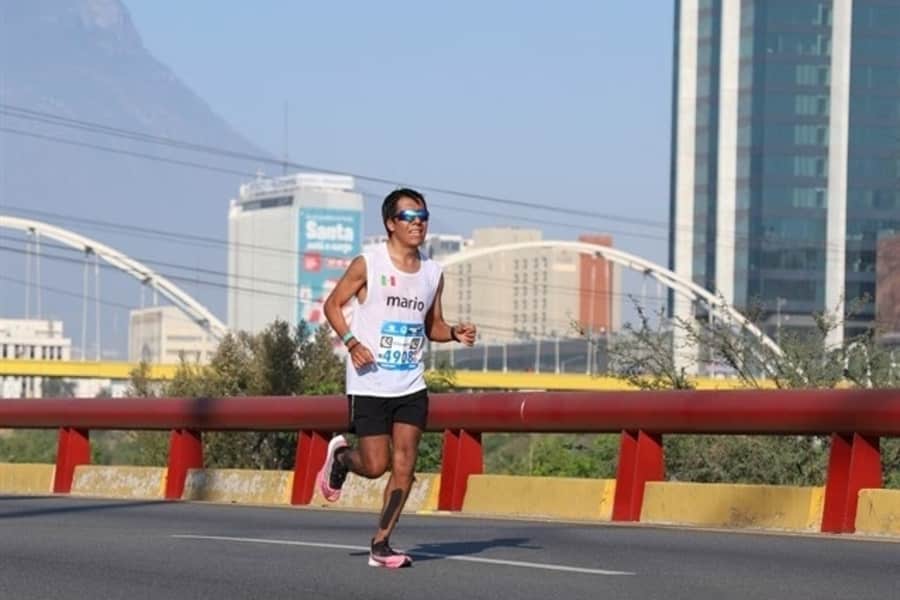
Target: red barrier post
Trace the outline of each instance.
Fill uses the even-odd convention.
[[[88,430],[66,427],[60,427],[58,437],[58,446],[53,488],[53,493],[70,493],[74,476],[75,466],[91,463],[91,453]]]
[[[620,452],[617,467],[616,484],[612,517],[612,521],[639,521],[644,493],[645,483],[649,481],[660,481],[664,479],[665,469],[661,434],[648,433],[642,430],[634,431],[626,431],[621,432]]]
[[[199,469],[203,467],[202,437],[200,431],[187,429],[172,429],[170,437],[170,441],[165,496],[166,500],[176,500],[182,497],[189,469]]]
[[[469,475],[483,473],[483,457],[481,441],[481,433],[464,430],[454,430],[446,429],[444,433],[443,441],[442,464],[438,506],[439,510],[458,511],[462,509]]]
[[[292,505],[305,505],[310,503],[314,494],[315,478],[325,461],[328,443],[332,434],[316,431],[308,431],[300,430],[298,436],[291,500]]]
[[[854,434],[850,435],[838,434],[832,435],[825,494],[825,498],[821,531],[832,533],[855,533],[855,523],[860,489],[882,488],[882,469],[879,438]]]

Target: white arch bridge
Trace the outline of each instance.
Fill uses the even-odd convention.
[[[576,253],[602,258],[610,262],[651,277],[668,288],[692,301],[701,302],[708,307],[709,314],[747,331],[778,356],[783,354],[781,348],[743,315],[714,294],[702,287],[653,262],[615,248],[576,241],[553,241],[547,240],[512,243],[470,250],[444,257],[440,262],[447,267],[499,253],[530,249],[547,249],[568,250]],[[29,219],[0,215],[0,228],[17,230],[39,238],[43,236],[84,252],[86,257],[91,256],[102,260],[162,294],[188,317],[216,339],[223,338],[229,329],[209,309],[163,276],[140,262],[111,247],[63,228]]]
[[[20,231],[32,236],[37,244],[42,236],[83,252],[87,260],[92,257],[96,260],[102,260],[156,291],[175,305],[190,319],[216,339],[221,339],[228,331],[227,327],[201,303],[169,280],[142,263],[107,245],[63,228],[38,221],[3,215],[0,215],[0,228],[10,229]]]
[[[746,331],[758,339],[765,346],[778,356],[782,356],[783,352],[778,344],[758,328],[742,314],[727,303],[721,298],[695,283],[680,276],[668,269],[635,255],[611,247],[575,241],[555,241],[547,240],[512,243],[465,251],[445,257],[439,261],[444,267],[448,267],[498,253],[530,249],[548,249],[567,250],[577,253],[602,258],[610,262],[651,277],[668,288],[692,301],[701,302],[707,306],[711,318],[718,318]]]

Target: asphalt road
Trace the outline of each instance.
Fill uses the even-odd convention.
[[[93,499],[0,496],[0,598],[22,600],[56,598],[119,599],[197,598],[388,599],[495,599],[616,598],[664,599],[779,598],[878,598],[884,600],[900,597],[900,543],[839,538],[681,530],[634,526],[482,520],[441,516],[404,516],[392,541],[395,547],[408,549],[417,560],[412,568],[393,571],[367,567],[367,547],[377,516],[350,512],[187,503],[129,502]]]

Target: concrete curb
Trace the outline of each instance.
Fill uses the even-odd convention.
[[[787,486],[666,482],[651,482],[646,485],[640,522],[738,529],[761,529],[799,531],[819,531],[824,503],[824,488]]]
[[[865,489],[860,491],[855,527],[858,534],[900,536],[900,490]]]
[[[640,524],[723,530],[818,533],[821,526],[825,489],[820,487],[662,482],[650,482],[646,486]],[[494,475],[470,475],[462,512],[448,514],[465,517],[601,522],[610,522],[616,480]],[[290,506],[293,471],[263,471],[232,469],[189,470],[182,500],[245,504]],[[150,467],[80,465],[75,470],[71,495],[128,499],[163,499],[166,481],[166,468]],[[858,536],[900,537],[900,490],[869,489],[860,491],[856,528]],[[339,503],[328,503],[316,490],[309,507],[376,512],[382,509],[382,493],[390,474],[372,481],[349,474]],[[0,463],[0,494],[52,494],[54,464]],[[404,514],[445,514],[438,510],[440,474],[417,474]]]
[[[463,513],[490,515],[514,515],[568,519],[609,521],[611,517],[615,486],[615,480],[494,475],[474,475],[469,477],[466,495],[463,506]]]
[[[49,464],[25,463],[0,463],[0,492],[14,494],[48,494],[52,492],[53,480],[55,472],[55,465]]]
[[[166,481],[166,469],[161,467],[114,466],[81,465],[76,467],[71,490],[71,495],[131,499],[163,499]]]
[[[290,505],[293,476],[293,471],[226,469],[189,469],[182,496],[183,500],[207,501],[232,503]]]

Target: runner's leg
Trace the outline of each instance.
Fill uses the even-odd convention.
[[[390,461],[390,445],[391,439],[389,435],[369,435],[358,438],[358,448],[348,448],[339,453],[336,458],[352,472],[361,476],[372,479],[377,478],[386,472]]]
[[[378,530],[374,538],[375,543],[388,539],[396,524],[408,496],[413,482],[419,442],[422,434],[422,429],[417,426],[406,423],[398,422],[393,424],[392,446],[392,460],[391,475],[384,491],[383,506]]]

